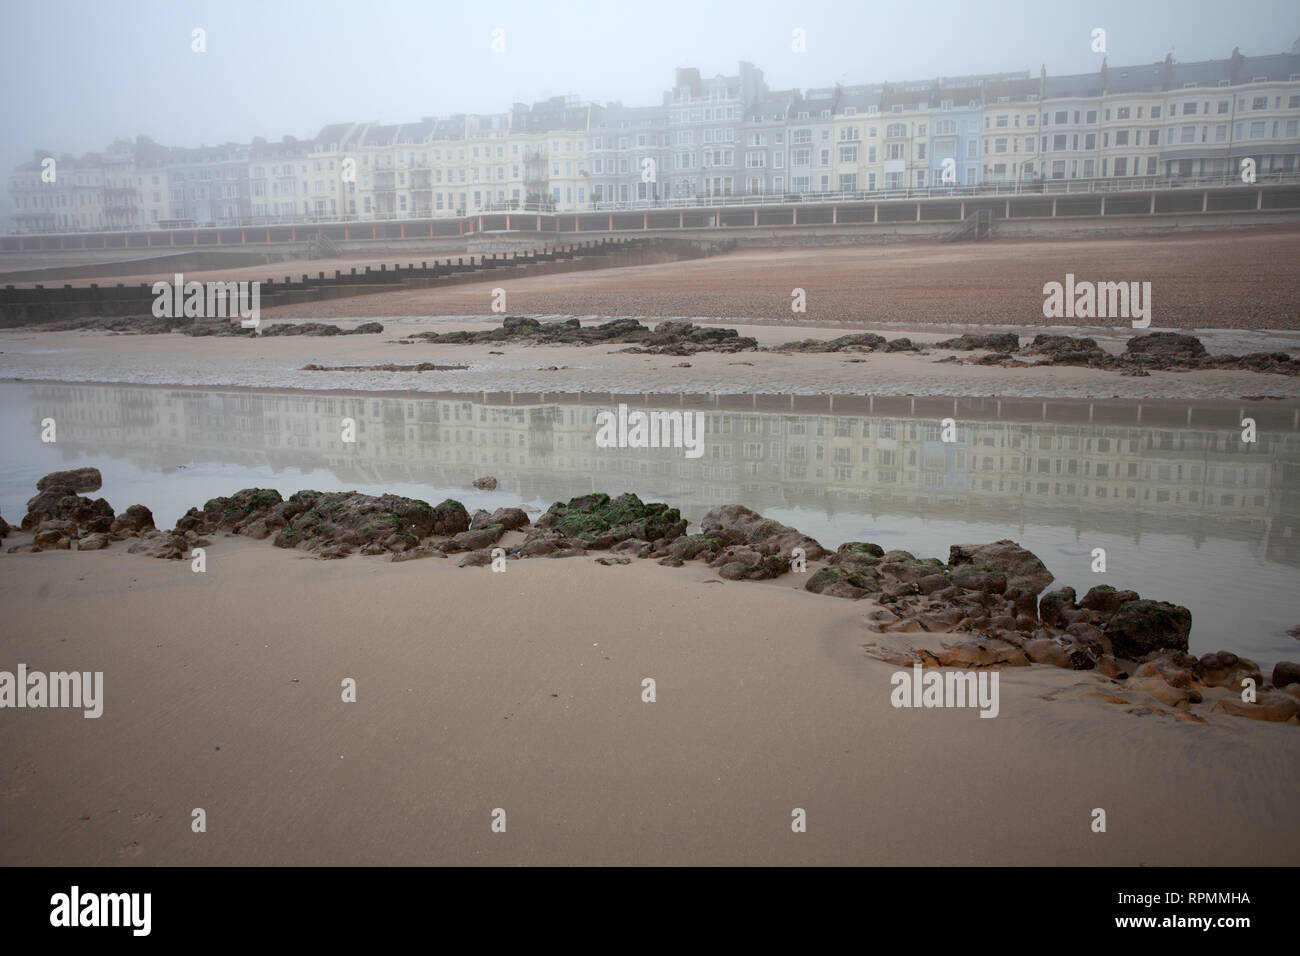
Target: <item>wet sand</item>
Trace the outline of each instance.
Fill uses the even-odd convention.
[[[786,354],[773,352],[699,353],[686,357],[621,353],[625,345],[565,346],[398,344],[398,339],[422,331],[497,327],[500,315],[456,319],[384,318],[384,333],[352,336],[245,338],[14,330],[0,331],[0,379],[313,389],[438,392],[534,392],[754,394],[842,394],[1029,397],[1214,399],[1253,396],[1300,397],[1300,378],[1268,373],[1214,370],[1188,372],[1154,371],[1147,377],[1126,377],[1115,371],[1071,367],[1009,368],[968,364],[984,352]],[[1223,330],[1201,333],[1211,352],[1288,351],[1300,355],[1300,332]],[[802,338],[834,338],[844,329],[740,324],[729,320],[721,323],[770,346]],[[467,371],[395,372],[303,372],[305,364],[333,366],[420,363],[469,364]],[[1094,328],[1068,331],[1095,336],[1109,350],[1120,352],[1134,329]],[[973,327],[953,326],[940,330],[900,330],[920,345],[951,337]],[[1026,342],[1037,332],[1052,328],[1014,328]],[[961,362],[936,364],[936,360],[956,354]]]
[[[510,562],[504,575],[434,559],[397,564],[358,557],[325,562],[258,542],[220,537],[209,547],[207,572],[111,548],[107,551],[0,555],[0,599],[9,610],[0,645],[5,666],[105,671],[104,716],[94,721],[64,710],[11,710],[0,743],[0,864],[671,864],[1298,864],[1300,823],[1292,804],[1300,766],[1294,728],[1214,715],[1207,726],[1133,713],[1079,693],[1105,688],[1093,674],[1042,667],[1003,669],[1000,716],[982,720],[974,710],[894,709],[889,703],[891,666],[865,656],[868,604],[810,595],[796,583],[721,582],[706,569],[597,565],[588,558]],[[357,680],[357,703],[341,702],[340,681]],[[194,807],[207,811],[207,833],[190,832]],[[1089,830],[1096,807],[1107,810],[1108,833]],[[494,808],[507,811],[507,833],[490,832]],[[807,812],[807,833],[790,831],[795,807]],[[645,677],[656,680],[657,702],[640,700]]]
[[[868,329],[879,323],[913,327],[946,323],[1043,325],[1043,284],[1074,274],[1078,280],[1151,282],[1153,328],[1295,328],[1300,291],[1300,229],[1282,228],[1216,234],[1060,241],[1004,240],[976,244],[910,243],[893,245],[746,249],[700,260],[519,279],[490,278],[485,283],[380,294],[268,309],[265,317],[323,318],[474,314],[489,311],[492,287],[506,289],[508,311],[518,314],[700,316],[816,324],[841,321]],[[791,313],[792,289],[806,293],[806,312]],[[1099,324],[1082,318],[1064,321],[1079,325]]]

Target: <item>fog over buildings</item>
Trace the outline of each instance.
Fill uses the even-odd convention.
[[[630,5],[578,4],[546,9],[520,3],[465,9],[398,2],[359,10],[349,3],[176,5],[148,2],[109,7],[76,2],[8,8],[0,40],[6,87],[0,160],[7,174],[42,152],[84,163],[91,176],[54,216],[29,214],[20,228],[39,231],[140,227],[175,219],[227,222],[305,214],[388,218],[449,214],[474,205],[474,174],[480,175],[479,206],[533,196],[571,208],[637,196],[644,150],[656,141],[663,195],[868,189],[932,179],[942,158],[959,162],[958,182],[1055,175],[1051,162],[1063,162],[1061,176],[1130,175],[1165,170],[1167,139],[1106,155],[1069,144],[1067,157],[1020,156],[1024,143],[1007,136],[1007,160],[984,162],[969,123],[990,103],[1011,102],[1028,117],[1034,95],[1090,98],[1103,59],[1111,66],[1109,87],[1147,93],[1150,86],[1249,84],[1263,58],[1272,64],[1263,74],[1287,84],[1293,71],[1284,55],[1300,32],[1300,14],[1291,3],[1144,5],[1102,3],[1059,8],[1012,2],[990,12],[952,4],[930,9],[923,23],[905,10],[853,4],[746,3]],[[353,195],[355,214],[324,166],[320,193],[302,155],[318,148],[391,164],[368,169],[370,197]],[[418,184],[407,178],[414,154],[483,133],[482,168],[457,154],[442,171],[429,156]],[[686,89],[696,98],[722,97],[722,133],[667,108]],[[170,166],[203,168],[235,163],[242,171],[220,189],[170,183]],[[843,119],[903,107],[907,135],[895,137]],[[1287,142],[1287,99],[1266,119],[1265,139]],[[1119,67],[1165,64],[1168,74],[1153,81],[1116,75]],[[9,230],[13,183],[7,181],[0,207]],[[1235,48],[1252,76],[1232,74]],[[436,190],[438,173],[455,177],[455,189]],[[886,168],[892,148],[903,153],[903,169]],[[240,144],[218,158],[194,150]],[[260,197],[252,170],[261,155],[264,164]],[[1182,65],[1214,60],[1193,78]],[[1222,148],[1193,160],[1232,160]],[[552,155],[557,130],[573,136]],[[1105,53],[1094,50],[1098,28],[1105,30]],[[951,124],[953,143],[934,141]],[[749,155],[756,134],[764,155]]]

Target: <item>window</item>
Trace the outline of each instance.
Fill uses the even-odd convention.
[[[1130,118],[1131,114],[1130,107],[1118,107],[1116,113],[1116,118],[1119,120],[1126,120]]]
[[[1260,110],[1267,109],[1268,100],[1267,96],[1257,96],[1252,99],[1251,110]]]
[[[1156,105],[1151,107],[1150,117],[1153,119],[1157,119],[1161,118],[1162,110],[1162,106]]]
[[[899,123],[888,124],[886,131],[886,138],[904,138],[906,135],[906,128],[905,124]]]
[[[1250,123],[1249,132],[1249,139],[1255,139],[1265,138],[1266,133],[1266,123],[1263,121],[1254,121]]]
[[[1183,104],[1183,115],[1195,115],[1197,112],[1197,103],[1194,101],[1190,101]]]
[[[841,145],[839,148],[839,161],[842,163],[856,163],[858,160],[858,145]]]

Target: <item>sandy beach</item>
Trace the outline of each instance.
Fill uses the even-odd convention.
[[[1112,686],[1097,674],[1040,666],[1002,669],[1000,715],[987,721],[971,710],[899,710],[890,706],[890,666],[865,655],[863,618],[872,603],[825,599],[790,583],[721,582],[705,568],[667,569],[645,562],[606,568],[587,558],[512,562],[504,575],[436,560],[394,564],[372,557],[323,562],[261,542],[225,537],[212,543],[207,572],[119,550],[2,555],[0,597],[12,611],[0,645],[4,662],[104,672],[104,714],[97,721],[69,711],[14,711],[0,745],[0,861],[6,864],[518,864],[567,863],[1296,865],[1300,838],[1292,797],[1300,766],[1294,727],[1213,715],[1207,726],[1132,712],[1087,694]],[[1108,832],[1091,833],[1092,810],[1107,810]],[[357,680],[357,702],[341,702],[341,680]],[[807,811],[807,833],[791,832],[792,809]],[[189,829],[195,807],[207,812],[207,833]],[[490,832],[495,808],[507,813],[506,834]],[[641,702],[645,677],[656,680],[657,701]]]
[[[470,864],[1297,865],[1300,823],[1292,805],[1300,764],[1292,723],[1242,719],[1214,708],[1233,692],[1213,686],[1203,700],[1167,706],[1099,670],[1040,664],[979,669],[1000,678],[999,714],[892,706],[893,652],[971,637],[954,633],[901,634],[885,651],[873,622],[882,604],[809,593],[802,573],[761,581],[724,580],[708,565],[596,564],[597,552],[561,560],[511,560],[504,574],[438,559],[403,562],[359,554],[337,561],[232,534],[215,534],[205,571],[112,547],[0,554],[0,597],[12,611],[0,642],[0,667],[104,672],[104,714],[96,720],[68,710],[14,710],[0,742],[0,864]],[[1300,397],[1297,376],[1246,371],[1153,371],[1139,378],[1096,367],[993,367],[933,343],[968,331],[1092,335],[1112,355],[1136,332],[1125,324],[1049,326],[1012,298],[991,267],[1041,285],[1039,272],[1090,271],[1150,253],[1163,263],[1159,289],[1176,290],[1184,269],[1206,276],[1211,240],[1030,244],[943,251],[953,272],[934,276],[931,250],[756,250],[688,263],[525,280],[511,286],[510,313],[598,322],[617,315],[718,324],[755,338],[759,352],[633,355],[614,345],[429,344],[411,335],[500,325],[479,301],[489,286],[385,294],[269,311],[264,321],[383,321],[383,334],[249,338],[20,329],[0,331],[0,379],[293,390],[328,396],[489,392],[688,395],[918,396],[1184,400]],[[1229,247],[1243,271],[1202,281],[1178,320],[1150,326],[1194,331],[1212,354],[1300,350],[1300,335],[1278,316],[1295,302],[1294,278],[1255,254],[1280,239],[1256,235]],[[121,416],[123,442],[162,440],[182,407],[101,396],[81,413],[63,405],[74,448],[93,447],[97,415]],[[922,352],[783,353],[765,347],[868,328],[912,338]],[[216,457],[253,423],[218,394],[196,398],[187,421]],[[778,322],[758,300],[788,293],[807,271],[836,289],[837,310]],[[1276,490],[1254,499],[1277,568],[1289,568],[1287,484],[1275,475]],[[306,427],[266,412],[247,454],[277,462],[280,428],[306,450]],[[412,409],[396,409],[386,450],[419,452]],[[922,273],[950,300],[987,280],[972,310],[928,308]],[[309,371],[306,364],[342,367],[422,362],[468,367],[430,371]],[[1260,301],[1227,314],[1209,306],[1208,281],[1230,302]],[[507,436],[512,443],[567,451],[542,432]],[[459,442],[427,422],[418,431],[432,444]],[[34,441],[34,424],[12,418],[15,440]],[[207,832],[191,831],[193,809],[206,811]],[[356,680],[356,702],[342,701],[342,681]],[[1017,534],[981,526],[980,542]],[[806,812],[806,833],[791,831],[794,810]],[[1091,829],[1097,808],[1107,812],[1106,833]],[[491,830],[496,809],[506,811],[506,833]],[[655,702],[642,700],[644,679],[655,681]],[[864,457],[856,488],[870,487]],[[16,531],[5,549],[32,540]]]

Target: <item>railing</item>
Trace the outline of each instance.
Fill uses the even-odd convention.
[[[1300,173],[1259,174],[1255,183],[1245,183],[1235,174],[1204,178],[1150,177],[1095,179],[1054,179],[1023,182],[988,183],[977,186],[958,186],[827,192],[739,194],[646,200],[592,202],[592,211],[636,211],[677,208],[816,204],[820,205],[859,202],[928,199],[955,199],[1036,195],[1075,195],[1179,189],[1244,187],[1248,189],[1266,185],[1300,184]]]
[[[1300,185],[1300,173],[1258,173],[1255,183],[1244,183],[1236,173],[1203,178],[1143,177],[1096,179],[1053,179],[1025,182],[989,183],[977,186],[955,186],[866,191],[819,192],[686,197],[652,200],[594,201],[580,209],[564,211],[567,216],[603,212],[675,210],[768,206],[821,205],[917,200],[958,200],[1034,196],[1057,197],[1188,189],[1226,188],[1255,189],[1265,186]],[[241,228],[397,221],[416,218],[411,214],[377,213],[362,215],[355,214],[263,216],[216,223],[202,223],[193,228]],[[98,229],[64,227],[38,232],[13,232],[9,235],[95,234],[138,231],[154,227],[144,226],[133,229],[106,227]],[[54,214],[41,210],[13,210],[12,219],[35,219]],[[523,211],[545,214],[556,213],[553,203],[526,203]],[[475,209],[472,214],[511,211],[500,203]],[[445,210],[442,215],[426,218],[455,218],[466,215],[465,210]]]

